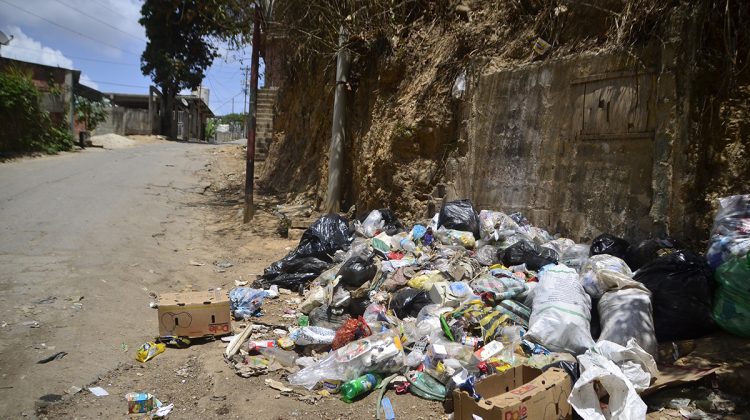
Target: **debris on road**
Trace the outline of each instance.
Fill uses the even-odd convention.
[[[52,355],[37,361],[37,364],[44,364],[57,360],[59,360],[66,356],[69,353],[61,351],[56,353]]]
[[[100,397],[104,396],[108,396],[109,394],[104,388],[100,387],[89,387],[88,390],[95,396]]]

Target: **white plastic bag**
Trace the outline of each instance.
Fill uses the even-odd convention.
[[[378,230],[382,230],[385,224],[382,214],[379,210],[372,210],[362,224],[361,227],[361,232],[365,237],[370,238],[374,237]]]
[[[581,375],[574,385],[568,400],[571,405],[582,418],[589,420],[641,420],[646,418],[647,406],[638,395],[633,385],[617,365],[602,355],[588,352],[577,357]],[[601,408],[598,394],[595,386],[597,382],[609,395],[609,402],[605,410]]]
[[[615,289],[604,293],[597,305],[600,318],[601,332],[599,339],[616,343],[622,345],[626,345],[630,339],[635,339],[644,350],[656,358],[658,351],[652,312],[651,295],[646,288],[642,286],[637,288]]]
[[[386,373],[397,372],[405,368],[405,356],[398,334],[390,331],[359,339],[331,352],[326,358],[315,364],[307,367],[288,377],[290,384],[303,386],[310,390],[314,388],[318,382],[325,380],[337,380],[348,381],[356,378],[365,372],[372,373]]]
[[[317,326],[307,326],[295,330],[290,333],[289,337],[293,340],[296,345],[304,346],[309,345],[332,344],[335,337],[335,331],[331,329]]]
[[[578,273],[574,269],[561,265],[548,265],[539,272],[539,284],[534,291],[531,316],[529,322],[529,329],[524,338],[541,344],[553,351],[580,354],[595,344],[590,332],[591,310],[592,306],[590,297],[584,290],[578,279]]]
[[[627,264],[621,259],[607,254],[593,255],[584,263],[581,269],[581,281],[586,292],[590,294],[592,298],[597,299],[601,297],[606,291],[616,288],[635,287],[643,287],[639,282],[632,280],[633,274]]]

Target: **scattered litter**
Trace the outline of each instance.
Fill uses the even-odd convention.
[[[190,260],[189,263],[190,265],[195,266],[205,266],[205,263],[200,262],[192,260]]]
[[[271,388],[277,390],[281,392],[290,392],[294,391],[291,388],[287,387],[280,382],[270,378],[266,378],[268,379],[265,379],[265,384]]]
[[[227,260],[218,260],[220,261],[215,261],[214,260],[213,265],[220,269],[225,269],[229,268],[233,266],[233,263]]]
[[[104,396],[108,396],[109,394],[104,388],[100,387],[89,387],[88,390],[95,396],[100,397]]]
[[[140,362],[144,363],[152,359],[166,350],[166,345],[161,343],[150,342],[146,342],[140,346],[136,353],[135,359]]]
[[[23,326],[26,326],[30,328],[38,328],[40,327],[40,323],[37,321],[34,320],[30,321],[26,321],[20,324]]]
[[[59,360],[66,356],[68,354],[67,352],[63,352],[61,351],[42,359],[37,362],[37,364],[44,364],[48,363],[52,361]]]

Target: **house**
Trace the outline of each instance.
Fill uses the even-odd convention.
[[[77,70],[58,67],[0,57],[0,71],[12,68],[28,73],[36,87],[40,90],[42,98],[42,109],[49,113],[50,118],[55,125],[68,127],[74,138],[78,138],[78,133],[85,129],[84,125],[75,119],[75,97],[80,96],[95,100],[101,99],[101,92],[79,83],[81,71]]]
[[[96,131],[97,134],[114,133],[122,135],[143,134],[162,134],[185,141],[194,140],[205,140],[205,127],[207,119],[215,116],[208,106],[209,90],[203,87],[189,95],[177,95],[173,112],[173,133],[166,133],[161,129],[162,101],[162,94],[156,87],[151,86],[148,94],[112,93],[105,93],[104,96],[109,99],[112,107],[106,121],[100,124]]]

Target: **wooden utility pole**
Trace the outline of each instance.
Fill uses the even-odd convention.
[[[254,213],[253,193],[254,187],[254,171],[255,149],[256,127],[256,117],[259,62],[261,11],[260,5],[256,1],[254,15],[254,23],[252,39],[251,73],[250,82],[249,107],[248,111],[249,115],[248,121],[247,136],[246,173],[245,196],[245,205],[243,222],[247,223],[253,219]]]

